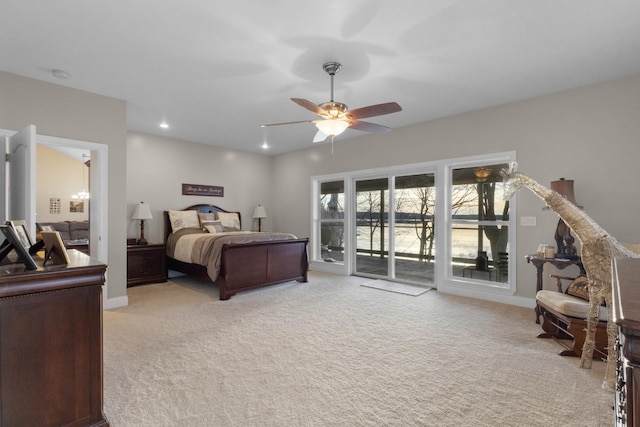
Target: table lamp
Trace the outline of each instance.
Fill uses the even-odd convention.
[[[137,243],[139,245],[147,245],[148,243],[144,237],[144,220],[152,219],[153,218],[148,204],[143,203],[145,202],[140,202],[135,208],[131,217],[131,219],[140,220],[140,238]]]
[[[253,218],[258,220],[258,231],[261,232],[261,221],[262,219],[267,217],[266,211],[262,205],[258,205],[254,210],[253,214]]]

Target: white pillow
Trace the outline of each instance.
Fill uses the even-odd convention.
[[[220,212],[215,213],[225,229],[231,229],[240,230],[240,222],[239,217],[237,213]]]
[[[193,210],[179,211],[175,211],[169,210],[169,219],[171,224],[172,230],[174,233],[182,229],[187,228],[200,228],[200,223],[197,211]]]

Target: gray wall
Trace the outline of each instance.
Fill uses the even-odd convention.
[[[142,201],[149,204],[154,218],[145,222],[145,238],[151,242],[162,242],[164,238],[163,233],[163,210],[179,210],[191,205],[203,203],[216,205],[225,209],[241,211],[242,228],[246,230],[258,229],[252,218],[254,208],[260,203],[264,206],[269,217],[262,222],[263,230],[272,231],[281,231],[272,229],[273,208],[270,203],[272,197],[271,172],[271,158],[263,155],[243,152],[145,134],[130,132],[128,136],[127,151],[127,210],[129,219],[136,204]],[[224,187],[224,197],[187,196],[182,194],[182,183],[218,186]],[[127,236],[133,238],[139,237],[139,221],[128,220]]]
[[[575,198],[593,219],[620,241],[640,243],[640,229],[636,221],[640,206],[640,75],[433,121],[395,130],[383,135],[370,135],[348,140],[336,139],[334,156],[329,143],[274,157],[272,186],[286,191],[275,191],[271,205],[275,228],[284,228],[300,236],[308,236],[310,232],[310,176],[461,157],[495,152],[516,151],[520,170],[545,185],[561,177],[575,180]],[[545,203],[524,188],[518,194],[518,216],[536,216],[537,227],[517,227],[517,296],[532,299],[535,295],[535,269],[524,260],[524,255],[535,252],[539,243],[552,243],[557,217],[552,211],[541,211]]]
[[[109,168],[108,185],[109,193],[108,214],[109,224],[107,237],[109,244],[106,294],[109,299],[117,299],[126,298],[126,202],[123,196],[126,192],[126,178],[122,171],[126,163],[126,105],[124,101],[69,88],[0,71],[0,129],[19,130],[30,124],[36,125],[38,134],[98,143],[108,145],[108,160]]]

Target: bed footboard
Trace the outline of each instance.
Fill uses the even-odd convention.
[[[216,281],[219,286],[221,300],[226,300],[238,292],[254,289],[294,280],[301,282],[307,282],[308,262],[307,249],[308,239],[296,239],[292,240],[270,241],[223,245],[220,275]]]

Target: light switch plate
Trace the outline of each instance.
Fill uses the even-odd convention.
[[[534,216],[522,216],[520,219],[520,225],[523,226],[536,226],[536,217]]]

